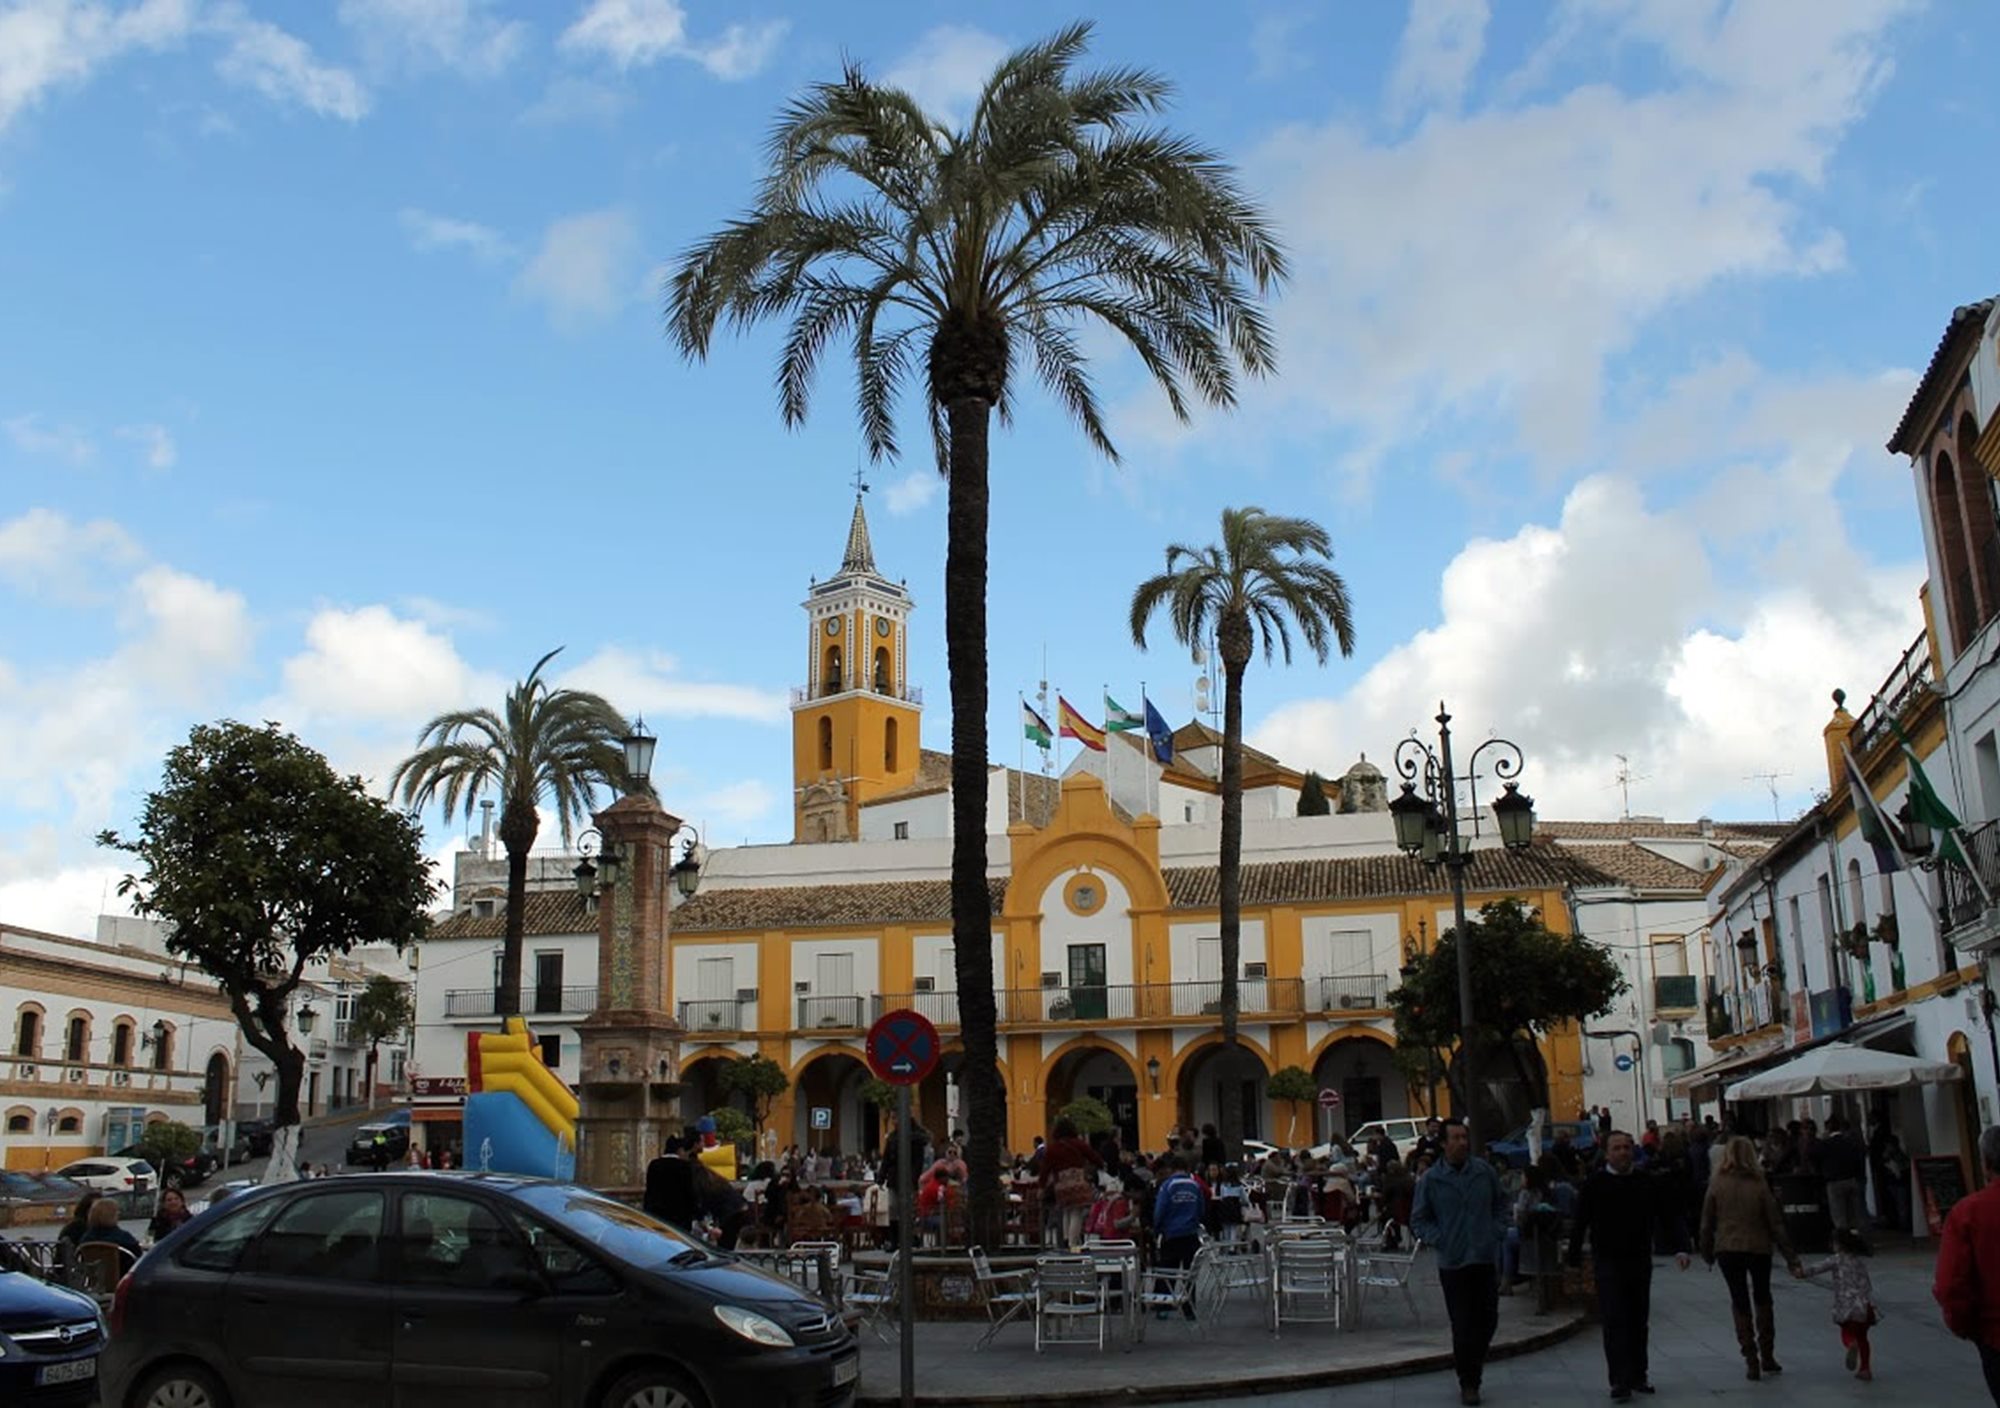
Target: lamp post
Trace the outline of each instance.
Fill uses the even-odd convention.
[[[1471,754],[1465,776],[1455,773],[1449,712],[1442,701],[1436,719],[1439,746],[1434,750],[1415,731],[1396,748],[1395,765],[1404,780],[1400,794],[1389,804],[1399,848],[1432,866],[1443,865],[1449,874],[1454,910],[1460,1014],[1459,1066],[1468,1128],[1475,1152],[1484,1146],[1476,1125],[1475,1025],[1464,873],[1472,852],[1461,834],[1457,784],[1461,779],[1469,784],[1475,840],[1478,834],[1478,782],[1481,757],[1493,750],[1493,774],[1504,782],[1503,794],[1491,804],[1503,846],[1518,852],[1533,843],[1533,799],[1519,792],[1516,781],[1524,760],[1520,748],[1510,741],[1495,737],[1482,742]]]

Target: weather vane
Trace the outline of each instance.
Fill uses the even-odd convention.
[[[853,482],[857,498],[870,491],[871,486],[865,481],[863,465],[858,454],[853,478]]]

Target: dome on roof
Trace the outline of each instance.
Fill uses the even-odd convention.
[[[1382,771],[1367,760],[1364,752],[1339,780],[1339,802],[1337,810],[1340,814],[1377,813],[1387,812],[1387,783]]]

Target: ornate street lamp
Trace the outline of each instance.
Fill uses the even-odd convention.
[[[316,1024],[318,1015],[316,1009],[308,1002],[299,1008],[296,1015],[297,1026],[302,1035],[310,1036]]]
[[[1520,851],[1532,844],[1534,823],[1533,800],[1519,791],[1515,780],[1523,763],[1521,750],[1510,741],[1496,737],[1485,740],[1473,752],[1463,777],[1454,770],[1449,712],[1441,702],[1437,717],[1438,747],[1434,750],[1414,732],[1397,747],[1395,765],[1404,782],[1401,793],[1390,805],[1398,847],[1432,866],[1442,864],[1448,873],[1453,897],[1460,1010],[1460,1082],[1475,1150],[1484,1146],[1473,1120],[1476,1097],[1474,1038],[1475,1027],[1464,872],[1472,853],[1461,833],[1457,783],[1468,783],[1475,840],[1479,832],[1478,786],[1481,758],[1491,750],[1493,774],[1505,783],[1503,794],[1492,805],[1501,841],[1508,850]]]
[[[1157,1095],[1160,1089],[1161,1063],[1157,1056],[1151,1056],[1145,1064],[1153,1095]]]
[[[676,888],[683,899],[691,898],[695,893],[701,880],[701,867],[696,855],[699,839],[698,832],[691,826],[684,826],[682,830],[687,833],[680,859],[672,866],[670,872]]]
[[[658,739],[645,727],[642,717],[635,720],[630,733],[622,740],[628,789],[635,792],[643,789],[648,781]]]

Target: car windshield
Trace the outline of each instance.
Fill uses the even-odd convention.
[[[693,1264],[710,1256],[685,1234],[630,1207],[573,1186],[551,1185],[522,1188],[518,1196],[536,1211],[558,1223],[566,1231],[629,1266],[646,1270]]]

